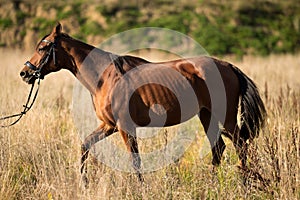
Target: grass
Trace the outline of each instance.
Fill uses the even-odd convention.
[[[255,80],[259,87],[268,111],[267,125],[260,135],[250,147],[249,165],[254,169],[252,173],[244,174],[236,167],[238,160],[233,147],[229,141],[225,151],[223,162],[216,172],[212,173],[210,164],[211,160],[211,154],[200,157],[199,149],[206,144],[202,128],[196,119],[186,124],[189,130],[198,132],[196,139],[187,150],[183,157],[172,164],[155,172],[145,174],[146,186],[141,187],[134,174],[114,170],[100,163],[91,164],[93,159],[89,159],[89,169],[90,187],[86,190],[80,189],[79,161],[80,157],[80,140],[73,122],[71,109],[72,99],[72,89],[74,78],[67,72],[61,72],[50,75],[41,83],[41,89],[36,103],[31,111],[16,125],[10,128],[0,129],[0,199],[149,199],[229,199],[283,199],[300,199],[300,193],[300,99],[300,82],[298,77],[300,73],[300,63],[299,54],[263,57],[245,57],[243,61],[232,61],[247,74]],[[0,73],[1,80],[0,107],[0,116],[4,115],[19,112],[26,100],[29,86],[22,82],[18,75],[23,63],[29,58],[30,54],[22,52],[2,49],[0,55],[2,66]],[[151,145],[162,146],[171,139],[177,127],[167,130],[154,140],[140,140],[140,150],[147,152]],[[123,145],[117,133],[110,140]],[[265,180],[259,180],[257,174],[261,174]],[[228,57],[224,60],[234,60]]]

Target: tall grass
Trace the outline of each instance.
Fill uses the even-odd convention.
[[[90,186],[87,190],[83,190],[79,187],[80,183],[79,163],[80,155],[80,141],[73,122],[71,109],[73,77],[66,72],[61,72],[48,76],[41,84],[40,94],[32,110],[16,125],[10,128],[0,129],[0,199],[229,199],[300,199],[300,193],[300,89],[300,83],[298,77],[300,73],[300,61],[299,56],[283,55],[285,56],[271,56],[266,58],[252,57],[246,57],[243,62],[233,62],[257,82],[263,96],[268,112],[268,117],[266,126],[259,137],[250,146],[249,165],[253,170],[249,173],[239,170],[237,166],[238,158],[231,143],[228,143],[221,166],[214,173],[211,169],[211,155],[200,156],[199,148],[204,144],[204,134],[198,120],[194,119],[190,124],[192,131],[198,130],[196,139],[188,149],[183,157],[163,169],[145,175],[145,186],[141,186],[134,174],[116,171],[100,163],[95,163],[89,158],[88,175],[90,179]],[[5,115],[20,111],[26,100],[29,86],[22,82],[18,75],[23,63],[30,56],[17,51],[7,51],[1,50],[0,55],[1,62],[0,79],[1,90],[0,97],[0,114]],[[163,145],[171,136],[175,128],[166,130],[161,137],[153,141],[140,140],[140,148],[144,151],[148,151],[151,145]],[[120,136],[117,134],[111,138],[116,142],[120,142]]]

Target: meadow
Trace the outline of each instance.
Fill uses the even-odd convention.
[[[50,75],[42,81],[39,95],[33,109],[24,116],[19,123],[12,127],[0,129],[0,199],[148,199],[300,199],[300,55],[272,55],[265,57],[245,56],[242,61],[238,61],[231,57],[222,58],[238,66],[257,83],[266,106],[268,114],[267,123],[260,135],[250,146],[249,165],[252,169],[251,173],[241,172],[237,166],[238,158],[231,143],[226,140],[227,145],[221,165],[214,174],[211,169],[211,157],[210,153],[201,156],[199,150],[205,142],[203,129],[198,119],[194,119],[188,123],[190,130],[198,132],[196,138],[181,158],[172,164],[154,172],[144,174],[146,184],[142,187],[134,174],[114,170],[90,158],[88,167],[90,182],[89,188],[85,190],[80,187],[80,148],[81,142],[72,115],[72,90],[75,79],[70,73],[63,71]],[[19,78],[19,73],[24,63],[30,56],[30,52],[25,52],[14,50],[0,49],[1,68],[0,73],[0,116],[19,112],[26,100],[30,87]],[[177,127],[164,130],[160,137],[145,141],[139,140],[141,151],[151,151],[151,146],[163,147],[175,131]],[[121,136],[116,134],[110,139],[122,146]],[[262,175],[262,179],[257,174]]]

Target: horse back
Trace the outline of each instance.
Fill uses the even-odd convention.
[[[112,75],[104,77],[104,82],[103,87],[101,87],[98,102],[98,111],[100,118],[114,123],[118,120],[123,119],[128,119],[129,114],[135,125],[142,126],[170,126],[180,123],[189,119],[198,113],[204,107],[210,109],[211,105],[209,90],[206,83],[208,75],[211,71],[212,67],[216,67],[224,82],[226,93],[230,90],[238,90],[238,86],[232,86],[239,83],[238,82],[228,63],[207,57],[201,57],[186,59],[180,59],[172,61],[156,63],[152,63],[140,58],[129,56],[122,56],[120,64],[125,73],[121,74],[117,73],[114,66],[110,66],[106,72]],[[231,96],[230,98],[238,99],[238,96],[235,97]],[[164,124],[160,123],[164,120]]]

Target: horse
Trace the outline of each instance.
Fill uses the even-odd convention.
[[[62,27],[59,22],[49,34],[43,37],[38,43],[33,55],[20,72],[21,79],[29,84],[33,84],[36,79],[42,79],[48,74],[64,69],[69,71],[89,90],[97,117],[101,121],[97,129],[85,138],[81,147],[81,165],[80,172],[85,183],[88,184],[86,162],[90,150],[93,145],[114,133],[119,132],[131,156],[132,165],[140,182],[144,181],[141,169],[141,160],[137,141],[136,128],[146,126],[154,127],[158,126],[165,127],[179,124],[197,115],[203,126],[211,146],[212,158],[212,165],[216,167],[220,165],[222,156],[226,146],[221,136],[223,135],[232,141],[238,155],[241,167],[245,169],[247,162],[247,150],[249,142],[256,138],[264,124],[266,116],[266,110],[255,83],[238,68],[230,63],[209,56],[201,56],[154,63],[138,57],[126,55],[115,55],[73,38],[62,31]],[[213,103],[213,98],[218,100]],[[219,77],[219,81],[214,78]],[[213,86],[214,82],[219,82]]]

